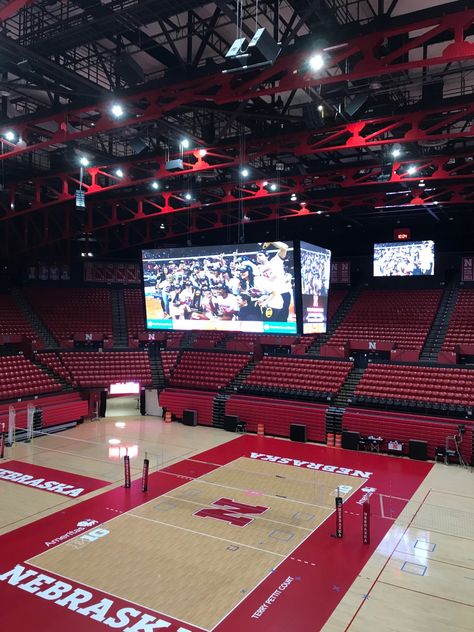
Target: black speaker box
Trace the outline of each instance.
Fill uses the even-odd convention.
[[[368,95],[366,94],[362,93],[357,95],[347,104],[345,109],[347,114],[352,117],[359,113],[362,109],[368,100]]]
[[[236,432],[237,425],[239,421],[239,417],[234,415],[225,415],[224,420],[224,429],[227,431],[232,432]]]
[[[307,438],[307,429],[306,425],[300,424],[290,424],[290,439],[293,441],[302,442],[306,442]]]
[[[279,53],[280,49],[279,45],[265,28],[259,28],[249,43],[247,50],[247,52],[251,54],[251,59],[252,63],[259,63],[266,62],[273,63]]]
[[[420,460],[427,460],[428,456],[428,444],[426,441],[414,440],[409,440],[408,449],[408,453],[410,458]]]
[[[346,449],[357,450],[359,445],[360,437],[360,433],[356,432],[342,430],[342,438],[341,442],[342,448]]]
[[[189,426],[197,426],[197,411],[193,410],[183,410],[183,424]]]

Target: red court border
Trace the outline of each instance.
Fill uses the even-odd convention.
[[[320,630],[385,535],[395,519],[431,469],[432,464],[392,457],[329,448],[312,444],[300,444],[276,439],[246,435],[161,470],[150,475],[148,492],[142,493],[140,478],[134,481],[130,489],[116,488],[0,537],[0,575],[10,570],[18,563],[28,568],[24,561],[69,538],[64,535],[78,528],[78,523],[88,519],[101,523],[170,491],[191,480],[243,456],[249,456],[253,453],[278,456],[288,459],[288,467],[295,467],[294,458],[300,468],[311,462],[372,473],[366,485],[376,489],[378,493],[407,500],[397,502],[396,513],[389,518],[372,516],[371,545],[363,545],[361,539],[361,507],[358,503],[365,493],[360,489],[344,504],[345,534],[341,541],[330,536],[334,531],[333,519],[327,520],[278,566],[254,589],[242,596],[242,601],[214,628],[215,632],[242,632],[255,630],[259,632],[313,632]],[[0,630],[16,630],[46,632],[83,632],[112,629],[102,623],[94,621],[1,581],[0,586]],[[192,632],[198,632],[200,628],[176,621],[163,612],[161,618],[170,623],[169,632],[176,632],[181,627]],[[113,597],[116,608],[125,607],[131,602]],[[255,618],[255,613],[273,595],[262,615]],[[108,595],[92,588],[96,602]],[[160,616],[147,608],[136,606],[142,612]],[[212,608],[212,595],[208,597]]]

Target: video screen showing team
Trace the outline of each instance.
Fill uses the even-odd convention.
[[[434,275],[434,245],[432,241],[424,241],[422,242],[413,242],[401,244],[396,243],[388,244],[375,244],[374,251],[374,277],[400,276],[409,276]]]
[[[175,320],[267,321],[290,322],[295,321],[294,306],[294,283],[293,252],[286,243],[276,241],[263,243],[260,250],[251,252],[236,251],[221,254],[187,256],[179,258],[148,261],[145,268],[146,285],[154,281],[153,297],[159,301],[162,313],[161,318]]]

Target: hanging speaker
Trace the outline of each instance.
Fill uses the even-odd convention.
[[[368,95],[362,93],[357,95],[347,104],[345,108],[346,112],[350,117],[354,117],[354,116],[362,111],[364,107],[368,100]]]

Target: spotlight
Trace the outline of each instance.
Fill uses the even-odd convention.
[[[412,165],[408,167],[407,172],[408,175],[413,175],[415,174],[417,170],[416,166]]]
[[[124,174],[123,170],[121,168],[117,168],[119,169],[116,169],[115,174],[118,178],[123,178]]]
[[[152,189],[157,190],[159,189],[159,183],[157,181],[153,181],[151,184]]]
[[[419,185],[421,187],[425,187],[426,185],[424,181],[425,180],[420,180]]]
[[[249,170],[247,168],[243,168],[241,171],[241,173],[242,177],[247,178],[249,174]]]
[[[269,185],[268,181],[264,180],[266,181],[263,181],[262,185],[263,187],[267,187]]]
[[[309,66],[312,71],[317,71],[321,70],[324,66],[324,59],[322,55],[323,54],[318,53],[314,55],[309,59]]]
[[[270,186],[270,190],[272,191],[276,191],[278,187],[277,188],[277,184],[273,183],[271,183]]]
[[[319,210],[317,212],[318,215],[322,214],[322,212],[323,211]]]
[[[292,193],[294,194],[291,194],[290,200],[293,201],[297,201],[297,197],[296,194]]]
[[[88,158],[86,156],[82,156],[79,158],[79,162],[82,167],[86,167],[89,166],[90,162]]]
[[[124,114],[125,113],[123,107],[118,103],[116,103],[112,105],[110,110],[112,114],[115,118],[121,118]]]
[[[15,134],[12,130],[8,130],[4,135],[5,140],[12,142],[15,140]]]
[[[207,154],[207,150],[205,149],[199,149],[199,152],[198,153],[201,158],[206,156]]]
[[[401,150],[401,146],[397,143],[396,143],[393,148],[391,152],[392,157],[395,158],[399,157],[400,156],[402,152]]]
[[[188,201],[192,200],[192,196],[189,192],[185,194],[185,199]]]
[[[189,139],[185,138],[181,140],[180,145],[183,149],[188,149],[190,145],[190,143]]]

